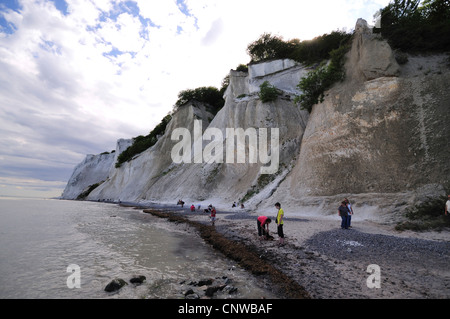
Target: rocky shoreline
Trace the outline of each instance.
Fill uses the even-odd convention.
[[[274,287],[278,295],[283,298],[289,298],[310,299],[309,295],[303,287],[272,265],[259,255],[259,251],[255,250],[239,241],[226,235],[226,233],[219,232],[215,227],[185,217],[176,212],[170,212],[153,209],[144,209],[143,212],[148,213],[161,218],[166,218],[171,222],[187,224],[197,230],[202,238],[215,249],[221,252],[228,258],[237,261],[241,267],[255,275],[260,276],[266,281],[270,281],[272,286]]]
[[[261,279],[265,286],[273,291],[281,298],[296,299],[333,299],[337,298],[372,299],[450,299],[450,273],[447,268],[450,258],[449,230],[438,233],[427,233],[397,232],[390,226],[355,220],[353,229],[341,231],[337,218],[289,217],[288,213],[285,223],[286,245],[278,248],[275,233],[275,241],[260,241],[256,234],[256,215],[247,211],[219,212],[215,227],[210,226],[208,214],[199,212],[193,213],[186,209],[174,209],[161,207],[142,210],[158,217],[165,218],[171,222],[187,224],[198,232],[203,239],[215,249],[221,251],[225,256],[238,262],[242,267]],[[368,283],[372,275],[370,265],[377,265],[381,271],[379,288],[371,287]]]

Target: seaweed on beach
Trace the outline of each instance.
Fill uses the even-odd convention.
[[[279,290],[281,295],[287,298],[294,299],[307,299],[311,298],[308,292],[300,285],[296,281],[289,277],[266,261],[260,258],[258,254],[245,245],[227,238],[218,232],[214,227],[190,220],[174,213],[167,212],[151,209],[145,209],[144,212],[162,218],[166,218],[171,222],[188,224],[197,230],[205,242],[209,244],[215,249],[221,252],[228,258],[238,262],[240,266],[255,275],[267,277]]]

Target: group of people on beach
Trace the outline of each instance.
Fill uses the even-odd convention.
[[[273,239],[269,232],[269,224],[273,221],[266,216],[259,216],[257,219],[257,225],[258,235],[261,240],[268,240]],[[279,239],[278,246],[284,246],[284,233],[283,229],[284,221],[283,222],[284,216],[284,212],[279,201],[274,205],[277,210],[276,225],[277,223],[277,232]]]
[[[351,224],[351,218],[353,214],[353,209],[348,199],[346,198],[345,197],[338,209],[338,214],[341,218],[341,229],[348,229],[352,227]]]
[[[352,206],[347,198],[344,199],[338,209],[338,214],[341,218],[341,229],[347,229],[351,228],[351,216],[354,214]],[[269,232],[269,225],[272,221],[269,217],[262,215],[257,217],[257,225],[258,235],[261,240],[268,240],[273,239]],[[279,246],[283,246],[285,244],[284,239],[284,234],[283,227],[284,223],[283,219],[284,217],[284,212],[279,201],[275,205],[277,212],[276,222],[277,226],[277,233],[279,237]],[[450,195],[449,198],[450,201]]]
[[[215,207],[211,204],[205,209],[204,208],[204,213],[210,214],[209,215],[212,226],[216,225],[215,224],[216,218],[216,211]],[[197,211],[196,210],[196,208],[194,204],[193,203],[190,207],[190,211],[193,212]],[[197,210],[199,210],[200,212],[201,206],[202,205],[198,205]]]
[[[347,198],[344,198],[344,199],[338,209],[338,214],[341,218],[341,228],[344,229],[348,229],[352,227],[351,224],[351,218],[354,213],[352,206]],[[450,210],[450,194],[448,194],[448,199],[445,205],[445,209],[444,214],[447,215]]]
[[[354,212],[351,204],[347,197],[341,203],[341,204],[338,208],[338,214],[341,218],[341,229],[347,229],[351,228],[351,219]],[[272,221],[269,217],[262,215],[257,217],[257,225],[258,235],[260,240],[270,240],[274,238],[271,236],[269,230],[269,226]],[[284,246],[285,242],[285,238],[283,229],[284,221],[284,212],[279,201],[275,205],[277,212],[276,222],[277,226],[277,232],[279,239],[278,246]],[[207,209],[204,210],[204,212],[210,214],[210,220],[213,227],[215,225],[216,217],[216,211],[215,207],[210,204]],[[447,215],[450,210],[450,195],[448,195],[448,200],[445,206],[445,215]],[[191,212],[194,212],[196,209],[193,203],[190,208]],[[183,206],[184,202],[181,200],[177,203]],[[237,207],[237,204],[233,202],[233,207]],[[199,205],[198,210],[202,207]]]
[[[239,203],[235,202],[233,202],[232,207],[233,208],[234,208],[239,206]],[[244,209],[245,207],[243,203],[240,204],[241,209]]]

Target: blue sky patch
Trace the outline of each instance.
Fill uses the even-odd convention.
[[[43,42],[39,44],[39,47],[44,50],[48,52],[52,53],[55,55],[60,55],[62,54],[61,49],[55,42],[51,41],[43,40]]]
[[[65,0],[51,0],[49,1],[53,2],[57,10],[58,9],[64,16],[68,15],[68,5]]]
[[[17,0],[1,0],[0,5],[0,33],[13,34],[17,29],[17,27],[12,23],[6,19],[4,13],[8,10],[12,10],[18,12],[22,9],[22,8]]]
[[[117,57],[123,54],[130,54],[132,58],[136,58],[135,57],[137,53],[138,52],[126,51],[122,51],[118,49],[115,47],[113,47],[110,52],[107,52],[103,53],[103,56],[107,57],[114,56],[112,57]]]
[[[124,2],[120,2],[119,4],[119,8],[121,12],[122,14],[124,10],[125,11],[129,13],[135,17],[139,15],[140,13],[139,7],[138,7],[136,2],[134,1],[128,1]]]
[[[114,7],[108,12],[103,12],[100,16],[100,21],[104,22],[108,20],[109,19],[113,21],[116,21],[119,15],[124,13],[128,13],[135,17],[139,16],[140,12],[139,7],[138,7],[136,2],[134,1],[127,1],[125,2],[121,2],[117,3],[117,2],[114,3]]]
[[[0,33],[13,34],[17,29],[17,28],[14,24],[9,22],[2,16],[0,16]]]
[[[187,16],[191,16],[191,15],[185,2],[183,1],[185,0],[177,0],[177,5],[181,12]]]
[[[186,3],[185,4],[185,0],[177,0],[177,5],[180,11],[185,15],[189,17],[193,17],[195,22],[194,23],[195,28],[198,30],[199,30],[198,23],[198,18],[192,14],[190,12]],[[177,27],[177,34],[180,34],[183,30],[181,27]]]
[[[2,0],[0,3],[0,11],[2,11],[6,9],[9,9],[19,12],[22,7],[21,6],[18,1],[19,0]]]

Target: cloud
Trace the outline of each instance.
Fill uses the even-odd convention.
[[[223,23],[222,19],[219,18],[212,23],[211,27],[202,40],[202,44],[207,46],[213,44],[220,36],[223,30]]]
[[[375,11],[388,4],[388,0],[326,0],[306,1],[280,0],[275,2],[266,0],[220,0],[132,1],[110,0],[18,0],[0,4],[0,110],[0,178],[9,178],[8,184],[26,188],[21,181],[26,180],[39,185],[54,182],[62,188],[75,167],[89,152],[94,154],[114,149],[116,140],[148,133],[172,108],[180,91],[201,86],[219,86],[230,69],[249,62],[245,47],[265,32],[281,35],[286,39],[297,38],[308,39],[339,28],[352,28],[359,16],[370,20]]]
[[[35,197],[42,197],[43,195],[47,197],[53,197],[59,192],[61,188],[64,188],[65,184],[64,182],[54,181],[44,181],[37,179],[26,178],[22,178],[0,177],[0,196],[15,196],[28,197],[26,196]]]

